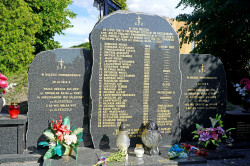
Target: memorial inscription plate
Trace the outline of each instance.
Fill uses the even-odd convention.
[[[182,91],[180,109],[180,120],[182,125],[181,132],[182,141],[192,141],[193,135],[190,133],[196,129],[195,123],[201,124],[205,127],[210,127],[211,125],[209,117],[215,118],[216,114],[223,114],[226,110],[226,78],[224,69],[223,65],[219,59],[211,55],[199,54],[181,54],[181,58],[182,86]]]
[[[84,116],[84,108],[87,104],[85,98],[89,98],[85,92],[88,88],[86,76],[90,70],[85,64],[85,57],[90,55],[89,51],[81,49],[57,49],[55,50],[42,52],[36,55],[33,61],[29,67],[28,78],[29,87],[28,92],[28,122],[27,143],[27,147],[37,147],[37,145],[41,140],[43,131],[48,128],[48,125],[51,119],[58,119],[61,114],[63,117],[70,116],[71,124],[82,128]]]
[[[178,108],[181,78],[179,66],[179,47],[178,36],[166,19],[158,16],[154,16],[141,13],[134,13],[126,11],[119,11],[113,13],[102,19],[94,28],[90,36],[93,53],[93,64],[91,80],[91,95],[92,101],[91,124],[91,133],[95,148],[116,147],[115,143],[119,126],[121,122],[126,122],[132,146],[140,140],[143,124],[147,124],[148,120],[152,120],[156,122],[163,136],[163,142],[171,144],[179,140],[180,135],[179,122],[179,112]]]

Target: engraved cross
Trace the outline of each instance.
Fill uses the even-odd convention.
[[[140,16],[137,17],[138,23],[138,24],[142,23],[139,21],[143,18],[140,18]]]
[[[204,72],[204,65],[202,63],[201,68],[202,72]]]
[[[62,69],[64,61],[61,59],[62,60],[58,61],[60,63],[61,69]]]

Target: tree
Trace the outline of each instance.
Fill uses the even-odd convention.
[[[180,29],[181,33],[180,38],[182,38],[182,42],[190,42],[194,41],[196,44],[196,46],[192,52],[195,53],[208,53],[220,58],[224,65],[225,70],[227,74],[228,90],[235,90],[231,85],[230,81],[235,82],[239,82],[239,80],[245,77],[249,77],[249,73],[250,45],[250,28],[249,24],[250,18],[250,5],[249,1],[241,0],[181,0],[177,7],[181,5],[193,7],[194,11],[190,14],[182,14],[177,16],[177,20],[186,22],[186,27]],[[229,99],[232,95],[228,95]],[[191,34],[186,36],[189,32]],[[232,94],[231,92],[228,94]]]
[[[25,0],[29,5],[32,9],[35,14],[39,17],[42,22],[42,24],[39,30],[35,35],[36,39],[36,43],[34,45],[35,49],[35,53],[38,53],[45,50],[50,50],[55,48],[59,48],[59,42],[55,41],[54,42],[54,38],[55,34],[63,34],[62,30],[64,30],[70,27],[72,27],[72,25],[70,25],[70,20],[67,18],[73,18],[77,15],[71,11],[67,9],[67,6],[71,4],[73,0]]]
[[[123,10],[127,10],[127,7],[126,0],[116,0],[121,6],[122,11]],[[114,0],[114,2],[115,2],[115,1]]]
[[[83,48],[89,50],[90,50],[90,43],[88,42],[86,42],[79,45],[73,46],[70,48]]]
[[[27,4],[24,0],[1,0],[0,3],[0,62],[0,72],[7,75],[21,69],[31,63],[31,62],[34,57],[32,53],[34,50],[32,46],[35,42],[35,34],[39,29],[40,21],[38,16],[32,13],[32,10]]]

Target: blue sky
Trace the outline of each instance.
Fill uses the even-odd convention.
[[[63,48],[68,48],[72,46],[81,44],[88,41],[89,34],[92,30],[95,24],[98,20],[99,12],[93,5],[94,0],[74,0],[73,4],[68,7],[72,11],[77,14],[76,19],[70,19],[71,23],[75,27],[69,28],[63,31],[66,35],[56,35],[55,38],[56,41],[59,41]],[[193,8],[187,8],[183,11],[181,6],[177,9],[175,8],[180,0],[127,0],[128,9],[131,11],[149,13],[167,17],[171,18],[175,18],[178,14],[183,13],[191,13]]]

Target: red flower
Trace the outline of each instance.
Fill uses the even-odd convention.
[[[199,156],[208,156],[207,152],[203,152],[200,150],[198,150],[196,154]]]
[[[59,123],[53,124],[53,130],[59,130],[61,127],[61,123],[57,122]]]
[[[65,135],[70,134],[71,131],[67,129],[67,125],[62,126],[60,127],[60,131],[64,133]]]

